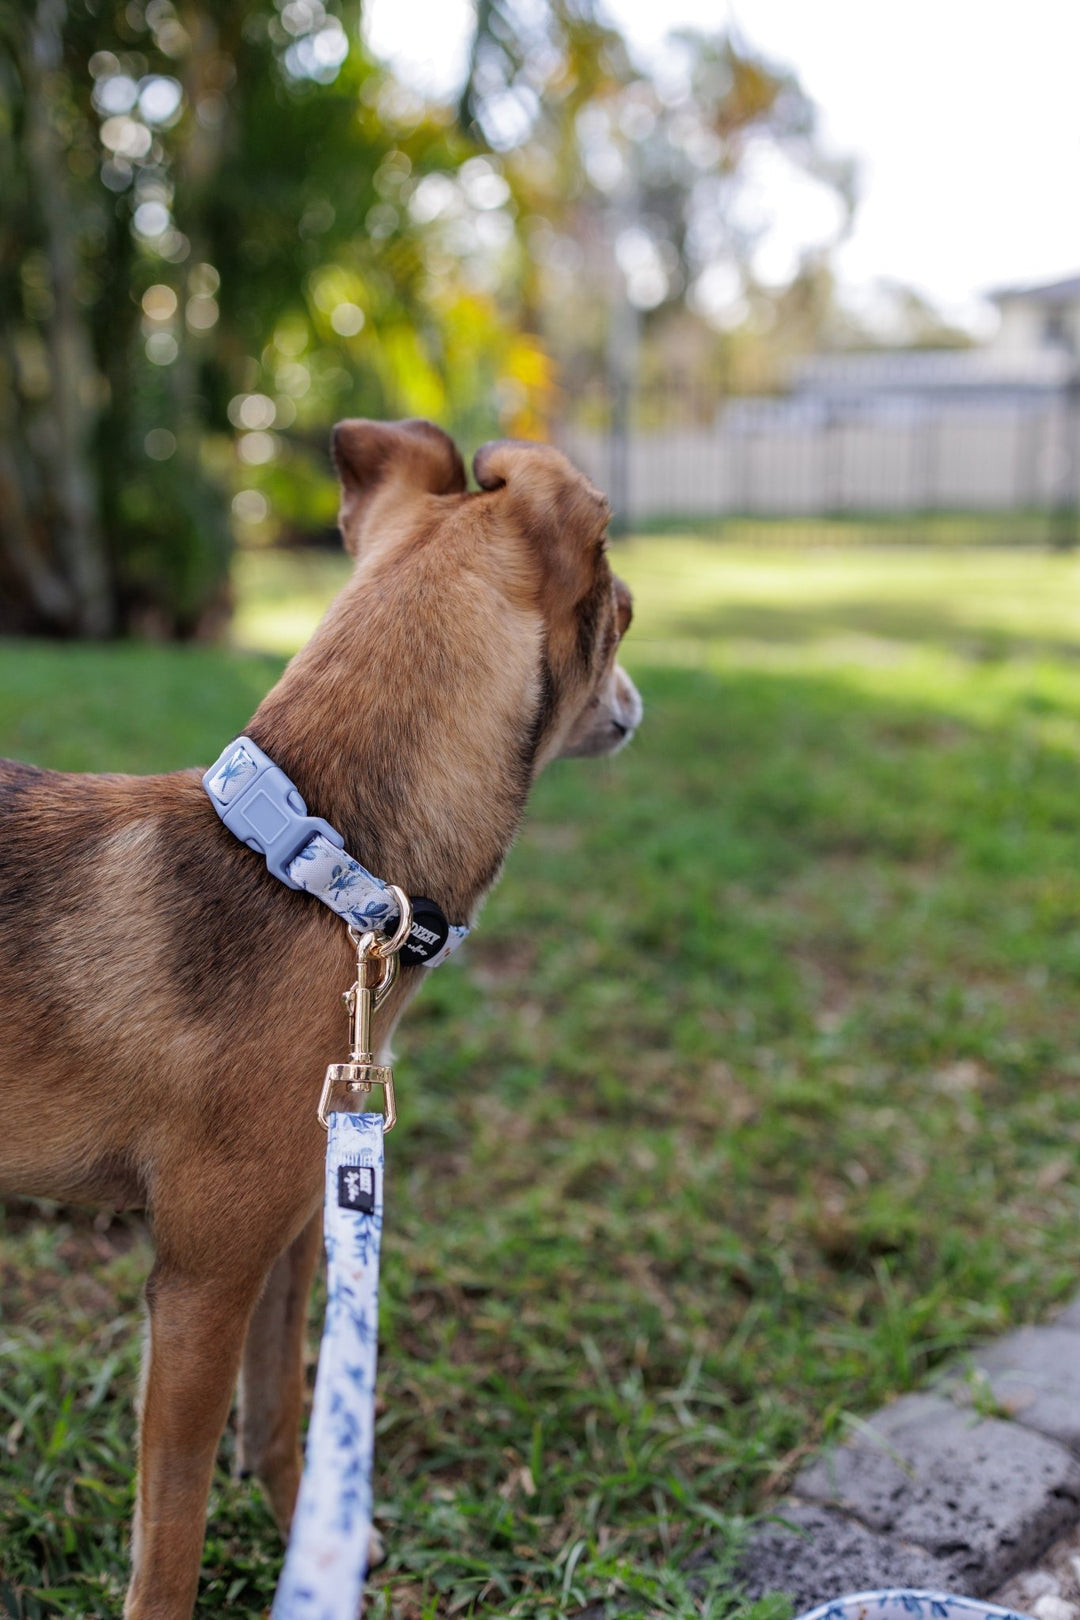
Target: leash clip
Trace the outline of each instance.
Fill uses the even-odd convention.
[[[393,1070],[390,1065],[375,1063],[372,1051],[371,1015],[382,1005],[397,979],[399,968],[399,952],[409,935],[412,924],[412,909],[409,899],[400,888],[390,885],[389,890],[401,911],[397,927],[390,939],[383,940],[372,930],[359,934],[350,926],[349,935],[357,950],[357,974],[355,983],[342,997],[350,1018],[351,1050],[347,1062],[328,1065],[318,1108],[318,1119],[325,1129],[330,1129],[328,1116],[332,1094],[336,1086],[343,1086],[347,1094],[369,1095],[374,1084],[382,1088],[384,1103],[384,1130],[389,1133],[397,1120]]]

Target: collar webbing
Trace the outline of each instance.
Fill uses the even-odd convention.
[[[249,738],[243,735],[230,743],[203,777],[203,786],[219,817],[234,835],[265,858],[269,870],[287,886],[309,892],[360,931],[392,929],[400,913],[385,883],[344,850],[344,838],[325,819],[308,815],[304,801],[289,777]],[[420,918],[414,919],[412,933],[402,949],[403,965],[415,960],[436,938]],[[445,944],[422,964],[429,968],[440,964],[460,945],[470,930],[451,924]]]

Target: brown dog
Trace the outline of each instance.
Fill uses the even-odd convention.
[[[157,1255],[147,1288],[150,1330],[142,1397],[138,1499],[126,1615],[133,1620],[182,1620],[194,1604],[211,1467],[239,1372],[240,1463],[261,1478],[279,1525],[287,1528],[297,1493],[305,1305],[317,1254],[325,1137],[315,1117],[324,1066],[343,1057],[342,989],[352,980],[353,954],[344,925],[312,897],[287,888],[219,823],[195,769],[157,778],[71,776],[0,762],[0,1189],[68,1200],[143,1207],[151,1214]],[[479,491],[468,494],[461,457],[448,437],[430,424],[351,421],[335,429],[334,452],[342,484],[341,530],[357,566],[316,632],[257,710],[247,730],[373,873],[439,903],[451,923],[468,924],[500,871],[534,777],[554,757],[612,753],[639,723],[640,698],[614,656],[630,618],[630,593],[612,576],[604,548],[607,502],[556,450],[520,441],[488,444],[474,458]],[[404,971],[375,1025],[382,1046],[426,969]]]

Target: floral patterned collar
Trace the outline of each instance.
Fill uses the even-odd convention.
[[[322,818],[308,815],[304,801],[289,777],[249,738],[243,735],[230,743],[203,777],[203,785],[217,814],[234,835],[265,858],[269,870],[287,886],[313,894],[355,929],[384,931],[393,927],[399,914],[387,885],[345,850],[342,835]],[[457,949],[470,931],[464,926],[450,925],[435,902],[419,897],[413,900],[413,925],[402,951],[402,965],[437,966]]]

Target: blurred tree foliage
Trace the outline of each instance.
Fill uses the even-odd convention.
[[[719,368],[730,385],[741,354],[759,383],[769,374],[770,343],[807,345],[821,339],[836,314],[827,256],[849,227],[855,206],[855,177],[851,161],[829,155],[820,140],[816,109],[789,71],[765,59],[732,33],[678,32],[647,65],[638,62],[592,0],[478,0],[477,25],[460,111],[462,124],[497,152],[515,197],[527,250],[522,265],[522,297],[555,360],[566,394],[580,397],[598,378],[609,392],[622,373],[679,372],[716,383]],[[790,193],[794,184],[813,223],[800,261],[778,262],[775,209],[764,199]]]
[[[478,277],[453,228],[475,249],[501,182],[444,108],[429,108],[370,57],[329,0],[0,0],[0,531],[0,626],[3,630],[188,635],[211,633],[228,609],[229,496],[236,521],[258,534],[271,507],[286,532],[332,526],[336,501],[325,463],[326,426],[341,415],[424,412],[475,438],[504,426],[518,432],[535,426],[523,404],[543,395],[545,358],[496,300],[492,270]],[[454,186],[453,220],[438,206],[439,187]],[[487,232],[496,251],[508,231]]]
[[[231,536],[292,539],[331,529],[337,502],[324,451],[329,424],[343,415],[429,414],[470,443],[495,433],[543,435],[551,415],[622,368],[663,362],[687,352],[696,368],[752,327],[768,225],[760,207],[763,166],[781,161],[809,177],[831,201],[834,238],[851,212],[849,175],[820,155],[812,108],[792,78],[727,37],[682,36],[646,70],[588,0],[479,0],[467,81],[457,108],[426,103],[365,50],[354,1],[262,0],[0,0],[0,630],[88,635],[213,633],[227,614]]]

